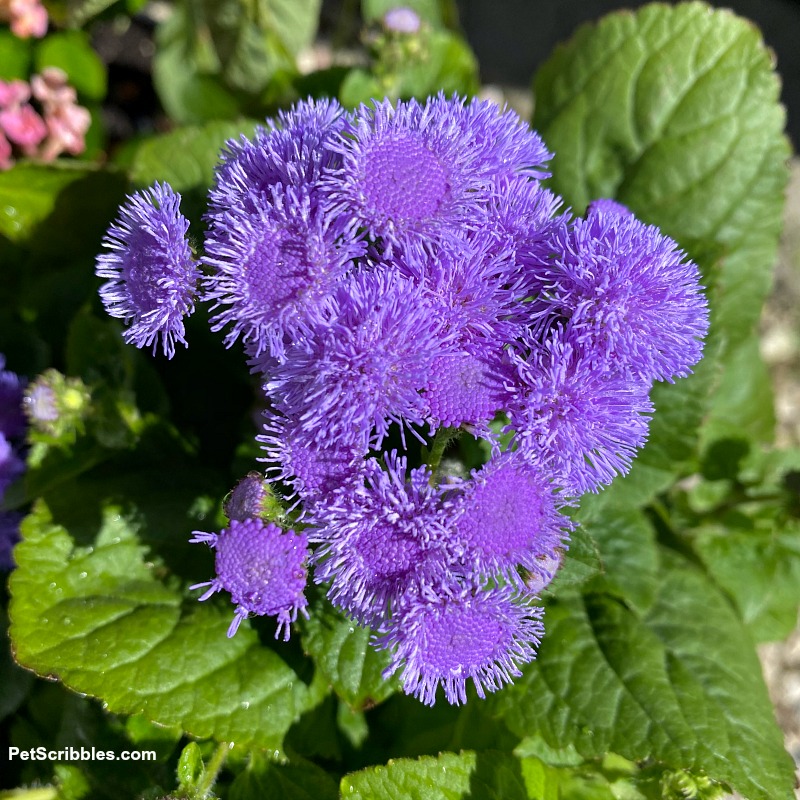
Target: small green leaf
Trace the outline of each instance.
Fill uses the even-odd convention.
[[[195,788],[202,778],[205,771],[205,769],[200,748],[196,742],[190,742],[182,750],[178,760],[177,771],[177,775],[179,786],[182,791],[190,791]]]
[[[313,658],[318,667],[324,674],[336,693],[355,710],[370,708],[386,699],[396,690],[396,681],[384,679],[381,674],[390,661],[386,652],[378,652],[369,645],[371,629],[361,627],[339,614],[325,600],[315,604],[308,620],[302,624],[302,639],[304,648]]]
[[[20,164],[10,170],[0,173],[0,233],[13,241],[24,241],[32,232],[35,226],[49,216],[53,211],[60,192],[71,184],[75,183],[87,177],[88,171],[84,168],[72,165],[65,167],[44,167],[25,164]]]
[[[70,83],[84,97],[91,100],[99,101],[104,100],[107,88],[106,71],[103,63],[90,45],[88,34],[82,31],[73,30],[56,33],[51,33],[37,45],[35,56],[36,69],[39,73],[46,67],[58,67],[66,73]]]
[[[233,639],[225,637],[231,614],[213,604],[199,604],[194,600],[184,609],[180,592],[158,580],[153,564],[146,561],[131,524],[113,507],[106,508],[93,545],[79,549],[65,528],[53,524],[46,506],[41,502],[23,524],[23,540],[16,549],[18,567],[11,576],[11,634],[18,662],[42,675],[59,678],[69,688],[101,698],[110,710],[126,714],[139,714],[166,726],[177,725],[194,736],[272,749],[281,747],[284,735],[303,710],[308,689],[276,652],[260,645],[254,631],[244,625]]]
[[[373,767],[345,776],[340,785],[341,796],[355,800],[454,800],[460,798],[475,800],[528,800],[528,794],[519,761],[512,756],[498,752],[462,752],[461,754],[445,753],[436,758],[402,759],[393,760],[386,766]]]
[[[29,76],[32,53],[30,43],[12,34],[10,30],[0,30],[0,80],[27,80]]]
[[[231,786],[229,796],[230,800],[334,800],[338,797],[337,784],[334,778],[314,763],[300,759],[287,764],[279,764],[267,761],[262,757],[255,755],[248,766],[247,770],[238,775]]]
[[[131,160],[130,171],[131,180],[137,185],[143,187],[151,185],[157,181],[168,182],[176,191],[183,192],[193,189],[207,190],[213,182],[215,168],[219,161],[222,148],[227,140],[252,135],[257,123],[248,121],[233,122],[213,121],[203,125],[182,127],[165,134],[146,139],[137,148]]]

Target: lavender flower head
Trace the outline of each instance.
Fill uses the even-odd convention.
[[[19,527],[23,517],[21,513],[13,511],[0,511],[0,572],[9,572],[14,569],[16,565],[14,560],[13,553],[14,546],[21,540]]]
[[[12,371],[5,369],[6,360],[4,355],[0,353],[0,433],[12,440],[18,439],[24,435],[26,427],[26,422],[23,407],[23,395],[25,387],[25,381]]]
[[[283,357],[284,343],[302,331],[304,309],[330,294],[336,283],[350,268],[354,259],[363,254],[364,246],[343,236],[343,228],[315,206],[308,191],[272,186],[252,212],[243,213],[241,209],[220,212],[210,217],[211,227],[206,238],[206,255],[202,261],[213,271],[204,281],[203,300],[214,303],[212,310],[220,309],[211,321],[211,330],[219,330],[227,325],[232,326],[224,341],[229,346],[241,336],[254,357],[266,351],[273,357]]]
[[[389,251],[413,242],[435,243],[460,238],[464,227],[472,223],[490,196],[491,177],[498,171],[532,170],[539,177],[538,166],[550,156],[543,144],[514,113],[500,111],[493,104],[474,101],[467,105],[457,98],[447,99],[441,94],[421,105],[414,100],[392,104],[388,100],[359,108],[354,119],[330,146],[341,155],[341,167],[322,179],[332,213],[348,215],[374,239],[382,240]]]
[[[449,585],[445,584],[410,593],[398,606],[385,634],[377,643],[378,649],[392,649],[392,661],[384,674],[385,678],[400,670],[404,691],[428,705],[434,704],[438,687],[443,686],[446,700],[452,704],[466,703],[467,680],[471,680],[479,697],[484,698],[487,692],[493,692],[522,674],[519,666],[533,660],[544,632],[541,620],[543,609],[515,603],[509,587],[490,589],[469,585]]]
[[[265,523],[258,519],[232,520],[229,526],[218,534],[195,531],[191,543],[207,543],[215,552],[216,577],[211,581],[193,585],[191,589],[209,587],[199,599],[205,600],[221,590],[227,591],[236,607],[233,620],[228,630],[229,638],[234,635],[242,621],[250,615],[276,617],[278,622],[275,638],[283,631],[283,641],[289,640],[290,624],[296,621],[298,612],[306,613],[307,600],[304,595],[307,574],[305,565],[308,555],[306,536],[290,530],[284,531],[273,523]]]
[[[184,317],[193,312],[195,288],[200,275],[186,238],[189,222],[179,211],[180,197],[168,185],[155,183],[150,189],[132,194],[120,209],[119,217],[109,228],[102,242],[109,252],[97,256],[96,275],[109,279],[100,289],[100,295],[108,315],[123,320],[128,327],[124,334],[125,341],[139,348],[153,346],[154,353],[160,340],[165,356],[173,358],[176,341],[186,345]]]
[[[310,541],[318,545],[313,557],[316,583],[330,582],[329,596],[332,601],[364,624],[378,626],[392,603],[411,586],[442,571],[447,559],[447,507],[442,505],[440,492],[430,485],[430,471],[424,467],[412,470],[406,481],[407,461],[393,452],[387,455],[384,469],[376,458],[366,463],[364,485],[355,489],[346,488],[336,492],[325,506],[317,506],[311,516]]]
[[[374,435],[374,446],[379,446],[392,421],[423,422],[424,403],[420,392],[428,382],[431,363],[435,357],[448,352],[452,337],[442,331],[441,324],[431,312],[420,289],[395,271],[377,271],[357,273],[338,285],[335,293],[319,311],[319,321],[304,339],[286,352],[285,360],[276,366],[265,387],[268,396],[279,410],[298,421],[302,430],[322,441],[351,443],[355,440],[366,442]]]
[[[646,383],[686,376],[702,356],[702,342],[709,325],[707,303],[700,287],[698,269],[669,237],[637,220],[625,207],[604,199],[592,205],[586,219],[564,220],[542,246],[548,251],[545,265],[532,267],[539,274],[543,290],[535,304],[537,313],[568,320],[567,334],[596,368],[634,377]]]
[[[554,555],[567,539],[571,524],[559,511],[560,506],[549,476],[539,468],[527,465],[519,453],[505,453],[491,460],[483,469],[473,471],[470,481],[465,481],[455,504],[455,535],[468,559],[473,562],[470,574],[485,577],[501,575],[521,592],[529,590],[527,583],[531,574],[538,575],[545,585],[552,578]]]

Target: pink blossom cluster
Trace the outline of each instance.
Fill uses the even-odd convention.
[[[19,38],[43,37],[47,31],[48,21],[47,11],[38,0],[0,0],[0,20],[9,22],[12,33]]]
[[[85,135],[92,120],[87,109],[77,104],[77,95],[75,89],[68,85],[66,73],[56,67],[47,67],[39,74],[33,75],[29,83],[19,80],[8,82],[0,81],[0,169],[9,169],[13,164],[14,150],[27,157],[33,157],[50,162],[63,152],[75,155],[85,150]],[[41,114],[31,104],[31,98],[36,100],[41,109]]]

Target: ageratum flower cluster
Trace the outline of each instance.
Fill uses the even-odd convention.
[[[183,318],[197,299],[211,304],[211,328],[224,334],[226,344],[242,343],[267,405],[261,436],[267,475],[302,534],[260,518],[267,494],[260,476],[249,476],[227,503],[231,526],[219,534],[196,532],[194,539],[216,549],[217,576],[202,599],[224,588],[237,606],[231,635],[247,615],[274,615],[283,634],[306,606],[303,590],[307,568],[337,608],[375,632],[374,645],[391,653],[387,675],[398,672],[405,691],[432,705],[440,685],[449,703],[464,703],[469,679],[481,697],[511,681],[534,656],[545,628],[535,598],[558,570],[571,528],[563,507],[625,473],[647,437],[652,383],[687,375],[700,356],[709,319],[696,265],[667,237],[612,200],[597,200],[583,218],[561,211],[562,200],[542,185],[551,156],[543,142],[516,114],[487,102],[439,96],[425,102],[377,102],[348,113],[334,101],[301,102],[249,138],[228,142],[209,195],[204,250],[199,269],[188,252],[177,196],[165,185],[131,198],[106,240],[113,253],[99,257],[99,274],[111,279],[101,292],[110,312],[133,323],[127,338],[140,346],[162,341],[168,356],[183,337]],[[489,460],[468,474],[442,468],[442,446],[463,430],[488,442]]]

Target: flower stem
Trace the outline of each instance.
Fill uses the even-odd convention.
[[[430,469],[431,473],[431,481],[433,484],[445,450],[449,443],[460,436],[461,432],[461,428],[452,428],[442,427],[437,430],[430,450],[426,459],[426,463]]]
[[[230,748],[227,742],[220,742],[205,768],[202,779],[198,783],[196,789],[196,796],[199,798],[207,798],[210,794],[218,775],[226,760]]]

